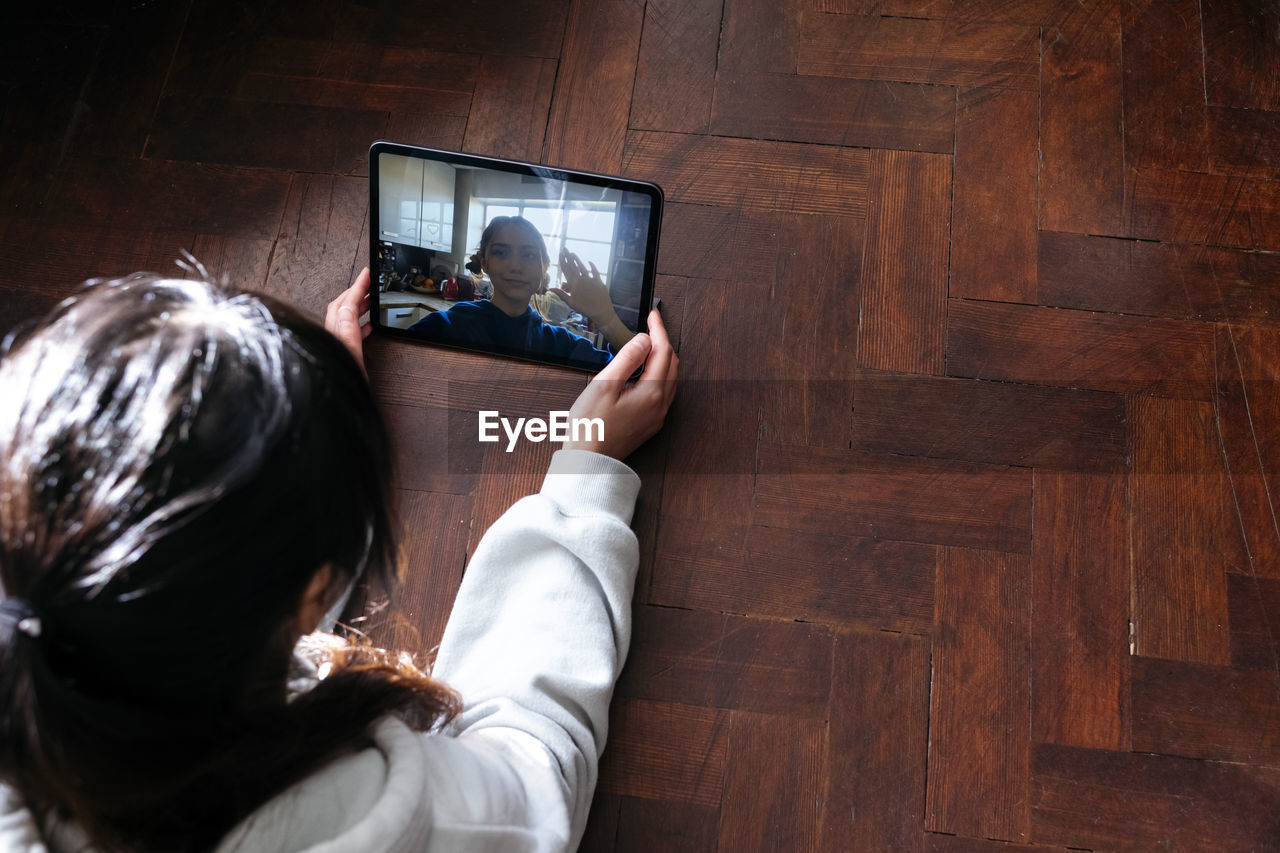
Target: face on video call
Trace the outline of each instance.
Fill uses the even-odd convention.
[[[603,365],[638,329],[651,206],[648,196],[609,187],[383,153],[379,153],[376,261],[382,324],[432,342],[511,353],[584,366]]]

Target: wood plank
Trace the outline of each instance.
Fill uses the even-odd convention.
[[[1280,522],[1277,515],[1280,504],[1280,436],[1270,427],[1280,416],[1280,330],[1219,325],[1216,348],[1218,359],[1215,380],[1215,424],[1227,471],[1235,511],[1238,516],[1249,575],[1280,579]]]
[[[868,216],[866,241],[863,256],[861,320],[858,339],[858,364],[862,367],[911,373],[938,374],[944,373],[944,318],[948,281],[949,216],[952,172],[949,157],[876,150],[871,156],[868,196],[876,201]]]
[[[1280,181],[1272,181],[1174,171],[1144,170],[1133,176],[1130,202],[1132,210],[1128,236],[1144,239],[1272,251],[1280,250]]]
[[[775,71],[784,74],[795,73],[798,36],[798,0],[785,0],[775,3],[759,3],[748,0],[724,0],[718,63],[718,71],[749,72]]]
[[[1231,761],[1245,764],[1280,767],[1280,727],[1275,723],[1280,707],[1276,670],[1238,670],[1229,667],[1138,657],[1133,658],[1133,747],[1135,751]]]
[[[704,134],[707,130],[716,75],[723,0],[697,0],[693,3],[674,0],[652,0],[645,5],[645,17],[636,70],[635,90],[628,124],[630,128]]]
[[[826,533],[836,529],[855,536],[1026,553],[1030,550],[1030,501],[1031,479],[1029,470],[937,460],[908,458],[769,444],[759,448],[753,516],[760,524]]]
[[[243,62],[240,92],[245,90],[245,81],[255,76],[294,79],[303,87],[309,82],[331,81],[369,84],[375,87],[399,86],[410,97],[438,99],[449,94],[456,96],[463,115],[476,85],[482,57],[471,53],[437,49],[420,44],[409,47],[400,47],[383,43],[350,42],[335,38],[311,39],[290,38],[264,33],[252,40]]]
[[[1135,654],[1223,665],[1230,659],[1224,572],[1244,570],[1246,561],[1229,486],[1223,467],[1212,407],[1209,403],[1136,397],[1130,417],[1134,472],[1130,480],[1131,528],[1134,579],[1133,610]]]
[[[711,114],[710,132],[726,136],[951,154],[954,146],[955,94],[951,87],[882,81],[872,81],[731,70],[719,73]]]
[[[1280,48],[1273,37],[1280,29],[1280,10],[1271,4],[1254,0],[1205,0],[1201,6],[1205,60],[1205,95],[1210,104],[1254,110],[1280,110]]]
[[[40,29],[40,38],[33,38],[22,28],[5,26],[2,74],[5,79],[2,117],[4,133],[0,135],[0,163],[4,164],[4,180],[0,182],[0,211],[5,215],[38,215],[43,211],[57,171],[64,156],[66,144],[87,117],[82,94],[105,36],[101,29],[65,25],[66,21],[57,21]]]
[[[823,720],[827,714],[831,675],[833,638],[827,627],[790,621],[777,621],[701,611],[648,606],[635,609],[632,642],[626,669],[616,687],[616,696],[792,716],[798,719]]]
[[[866,150],[815,147],[789,143],[680,134],[634,132],[629,135],[621,171],[629,177],[660,182],[669,201],[791,213],[860,216],[866,214],[870,156]]]
[[[853,448],[862,451],[1021,466],[1072,472],[1117,471],[1127,466],[1124,396],[1115,394],[1026,385],[863,371],[855,386]]]
[[[927,634],[933,625],[936,546],[858,538],[831,531],[806,531],[760,525],[731,527],[721,531],[697,521],[666,517],[659,527],[651,601],[661,605],[798,620],[836,626],[859,625],[867,628],[918,634]]]
[[[1213,173],[1269,180],[1280,180],[1280,112],[1216,107],[1206,109],[1206,124],[1207,150],[1204,170]]]
[[[541,153],[546,130],[557,64],[551,59],[498,56],[485,56],[481,63],[463,145],[466,151],[484,155],[531,162],[536,162]]]
[[[1194,320],[1270,325],[1280,325],[1280,256],[1259,252],[1130,240],[1041,231],[1039,235],[1038,296],[1041,305]]]
[[[1115,10],[1110,0],[883,0],[875,4],[883,15],[935,18],[948,20],[1010,23],[1051,27],[1057,26],[1082,14],[1115,16]],[[824,3],[841,4],[848,3],[861,4],[867,0],[820,0]]]
[[[1229,572],[1226,576],[1231,655],[1230,664],[1236,670],[1262,670],[1275,671],[1280,668],[1280,579],[1252,577]]]
[[[441,638],[462,579],[468,536],[471,524],[471,498],[463,496],[396,490],[397,516],[402,529],[397,533],[403,556],[399,586],[392,593],[392,607],[379,610],[355,626],[386,648],[407,650],[433,659]]]
[[[472,104],[472,91],[459,92],[419,87],[306,77],[298,77],[254,72],[244,75],[235,91],[234,101],[262,101],[275,105],[288,104],[335,109],[351,108],[355,104],[364,110],[434,112],[444,116],[466,116]]]
[[[183,96],[171,96],[161,100],[146,148],[146,156],[157,159],[259,166],[302,171],[343,174],[355,173],[363,169],[369,140],[382,136],[386,123],[386,112],[378,109],[358,109],[217,99],[194,100]],[[241,132],[245,126],[265,129],[252,135]]]
[[[1122,234],[1124,225],[1124,121],[1122,43],[1119,23],[1094,20],[1073,22],[1048,34],[1041,64],[1040,119],[1040,229],[1101,234]]]
[[[947,374],[953,376],[1109,391],[1152,390],[1184,397],[1207,398],[1212,375],[1213,355],[1213,328],[1207,324],[1016,305],[950,300],[947,318]]]
[[[1035,510],[1032,569],[1031,699],[1031,735],[1032,741],[1127,751],[1130,731],[1129,622],[1130,586],[1125,481],[1121,475],[1093,475],[1036,471],[1034,480]]]
[[[730,711],[639,700],[625,700],[612,703],[610,714],[610,738],[600,764],[599,790],[608,793],[654,800],[671,800],[712,809],[719,808],[725,783],[725,768],[729,747]]]
[[[836,638],[829,741],[830,771],[824,801],[819,850],[843,850],[854,837],[867,850],[921,851],[928,746],[927,739],[930,669],[928,642],[923,638],[882,633],[868,634],[847,633]]]
[[[188,14],[189,0],[179,3],[130,5],[120,8],[107,31],[98,62],[81,96],[74,135],[68,138],[71,152],[102,156],[136,157],[141,155],[166,75]]]
[[[740,214],[728,206],[672,203],[669,195],[664,210],[657,264],[657,273],[695,278],[725,278],[729,276],[735,259],[734,235]]]
[[[816,850],[825,766],[824,758],[825,728],[819,721],[795,720],[785,715],[765,715],[731,712],[728,730],[728,747],[720,819],[720,850]]]
[[[603,792],[597,788],[593,798],[584,832],[578,849],[587,853],[612,853],[618,833],[618,826],[621,804],[624,798]]]
[[[58,211],[58,223],[67,225],[100,226],[104,221],[138,230],[180,231],[263,240],[275,240],[292,182],[289,174],[263,169],[154,160],[98,160],[78,159],[67,162],[53,189],[50,206]]]
[[[1031,803],[1032,833],[1036,843],[1065,845],[1078,849],[1236,850],[1267,849],[1275,842],[1275,816],[1280,807],[1280,770],[1211,762],[1167,756],[1131,754],[1038,744],[1032,751]]]
[[[624,796],[622,800],[615,846],[607,848],[618,853],[694,853],[700,852],[713,853],[718,849],[719,810],[672,800],[654,800]]]
[[[1028,840],[1028,811],[1030,639],[1030,564],[1025,556],[952,548],[943,550],[939,564],[937,594],[937,626],[933,640],[933,680],[929,732],[929,772],[925,817],[926,830],[1018,842]]]
[[[233,287],[242,288],[260,292],[264,290],[268,275],[270,258],[274,247],[272,240],[245,240],[240,238],[212,235],[196,234],[191,252],[209,271],[216,278],[224,275]]]
[[[176,278],[184,277],[175,263],[183,249],[191,250],[197,236],[187,231],[149,228],[123,228],[89,224],[57,224],[22,218],[0,217],[0,283],[6,291],[30,297],[22,302],[42,314],[58,301],[76,291],[86,279],[123,277],[135,272],[148,270]],[[3,316],[6,329],[20,318],[16,316]]]
[[[848,446],[853,402],[864,222],[857,218],[792,215],[781,217],[774,276],[770,296],[769,324],[763,338],[766,375],[777,380],[770,383],[761,415],[761,439],[843,448]]]
[[[1010,302],[1034,302],[1036,293],[1038,175],[1040,163],[1037,146],[1040,100],[1035,93],[980,89],[961,92],[957,109],[952,210],[950,295]]]
[[[1125,165],[1132,170],[1163,169],[1195,170],[1203,168],[1206,146],[1203,49],[1197,0],[1136,0],[1123,6],[1123,66]]]
[[[1011,88],[1036,93],[1039,85],[1039,29],[1034,26],[959,22],[931,19],[804,11],[801,16],[797,69],[799,75],[939,84],[962,87]]]
[[[289,303],[318,321],[322,320],[327,303],[350,284],[348,276],[355,255],[362,255],[368,250],[357,243],[368,208],[368,181],[362,178],[299,174],[294,177],[278,235],[265,288],[266,292]]]
[[[570,6],[543,153],[545,163],[616,175],[622,159],[643,21],[643,4],[628,0],[573,0]]]

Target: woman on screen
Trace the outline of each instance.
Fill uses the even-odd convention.
[[[492,299],[460,302],[445,311],[432,313],[412,326],[409,331],[434,342],[499,350],[504,352],[562,359],[567,362],[606,365],[613,355],[635,335],[620,319],[593,264],[589,273],[577,256],[566,250],[561,253],[561,267],[566,279],[565,287],[551,289],[572,309],[588,317],[607,338],[611,351],[597,349],[591,342],[561,326],[548,323],[529,304],[533,296],[542,291],[547,282],[550,257],[544,240],[534,225],[520,216],[498,216],[491,220],[482,234],[480,246],[467,265],[468,271],[487,274],[493,285]]]

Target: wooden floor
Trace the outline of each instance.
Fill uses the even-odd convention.
[[[633,176],[661,183],[667,198],[658,285],[686,380],[664,433],[633,460],[645,481],[636,522],[643,552],[631,659],[621,681],[585,851],[763,851],[1280,850],[1280,101],[1280,11],[1261,0],[545,0],[518,3],[291,0],[117,2],[43,5],[24,29],[6,25],[0,68],[0,319],[6,327],[47,307],[87,276],[163,268],[185,247],[216,271],[317,312],[366,261],[366,146],[377,137]],[[539,480],[551,447],[525,444],[516,454],[474,441],[478,408],[525,416],[567,406],[583,379],[495,360],[374,341],[370,375],[396,435],[408,581],[395,606],[369,623],[381,639],[433,646],[469,553],[488,523]]]

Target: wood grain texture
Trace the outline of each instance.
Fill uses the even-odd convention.
[[[1121,33],[1118,24],[1089,20],[1046,32],[1041,64],[1040,109],[1040,229],[1098,234],[1123,234],[1124,218],[1124,174],[1125,152],[1122,51]]]
[[[1127,464],[1125,401],[1123,395],[1026,385],[863,371],[855,384],[853,447],[862,451],[1001,464],[1071,472],[1122,470]]]
[[[615,690],[619,697],[784,715],[794,718],[822,720],[827,713],[830,687],[833,643],[830,631],[823,626],[650,606],[636,609],[629,663]]]
[[[621,803],[615,845],[605,848],[620,853],[693,853],[699,851],[714,853],[718,849],[719,833],[719,810],[672,800],[656,800],[624,796]]]
[[[368,182],[363,179],[325,176],[300,175],[295,177],[290,190],[265,287],[266,292],[295,306],[318,321],[322,319],[328,302],[349,284],[347,276],[353,264],[353,257],[368,250],[357,242],[368,212]]]
[[[1259,252],[1109,238],[1043,231],[1039,232],[1038,283],[1039,303],[1049,306],[1204,321],[1280,326],[1280,256]]]
[[[360,169],[365,159],[366,140],[382,136],[387,116],[382,110],[329,108],[319,106],[213,99],[195,101],[180,95],[162,99],[147,144],[146,155],[155,159],[234,164],[259,164],[273,168],[346,175]],[[242,132],[245,125],[272,129],[251,136]]]
[[[628,126],[635,129],[696,133],[706,133],[716,75],[720,31],[724,0],[698,0],[692,3],[673,0],[654,0],[645,4],[645,19],[637,63],[635,89]]]
[[[757,3],[750,0],[724,0],[720,37],[718,68],[730,72],[776,71],[784,74],[795,73],[799,25],[797,14],[800,7],[798,0],[782,0],[776,3]]]
[[[1280,416],[1280,331],[1220,324],[1216,340],[1217,366],[1215,378],[1215,422],[1235,508],[1240,525],[1249,574],[1280,579],[1280,436],[1270,427]]]
[[[850,633],[837,636],[831,694],[833,712],[830,729],[830,754],[843,757],[831,768],[825,794],[819,850],[839,850],[855,839],[868,850],[921,850],[928,743],[923,735],[928,719],[930,667],[928,643],[922,638],[884,633],[866,634]]]
[[[1280,767],[1280,728],[1274,723],[1280,711],[1280,691],[1275,670],[1243,670],[1181,661],[1134,657],[1133,662],[1133,751]]]
[[[1229,664],[1229,637],[1226,624],[1227,604],[1223,572],[1243,569],[1246,561],[1218,441],[1212,407],[1206,402],[1135,398],[1130,418],[1134,465],[1130,491],[1134,582],[1133,609],[1135,654],[1214,664]]]
[[[950,200],[951,164],[943,157],[890,151],[871,154],[869,196],[871,200],[863,259],[861,322],[858,341],[858,363],[860,367],[923,374],[943,374],[945,365],[942,316],[946,308],[948,243],[950,238],[947,213]]]
[[[927,633],[932,625],[936,547],[760,525],[724,530],[691,520],[668,518],[663,520],[658,535],[651,601],[656,604],[687,607],[714,612],[737,613],[821,623],[832,626],[849,625],[918,634]]]
[[[729,720],[725,783],[721,801],[720,846],[727,850],[815,850],[824,778],[827,771],[824,752],[825,728],[820,722],[793,719],[789,717],[732,712]]]
[[[190,0],[175,3],[130,5],[121,8],[106,33],[95,69],[77,103],[77,118],[68,139],[71,151],[100,156],[135,157],[141,155],[173,54],[173,46],[184,28]]]
[[[1138,172],[1131,179],[1131,209],[1128,236],[1144,239],[1272,251],[1280,250],[1280,181],[1273,181],[1153,169]]]
[[[567,50],[561,55],[543,152],[544,162],[567,167],[611,174],[617,174],[622,157],[643,19],[644,4],[635,0],[607,0],[603,2],[573,0],[569,9],[564,42]]]
[[[1117,391],[1153,390],[1185,397],[1207,398],[1212,376],[1214,331],[1210,325],[1177,321],[993,303],[950,300],[947,316],[947,375],[1029,383],[1049,386]]]
[[[761,440],[834,447],[848,447],[856,363],[864,222],[850,217],[783,216],[780,222],[772,288],[769,294],[769,325],[763,334],[765,373],[771,379],[761,413]]]
[[[1272,848],[1278,839],[1275,816],[1280,805],[1280,770],[1227,764],[1167,756],[1132,754],[1039,744],[1032,749],[1031,803],[1032,833],[1037,843],[1063,845],[1079,849],[1133,849],[1137,839],[1150,839],[1172,850],[1244,850]]]
[[[463,145],[467,151],[483,155],[532,162],[540,156],[545,136],[557,65],[553,60],[542,58],[491,56],[482,59],[472,104],[468,116]]]
[[[1032,564],[1031,677],[1031,737],[1033,741],[1123,751],[1129,748],[1130,714],[1128,648],[1130,579],[1126,522],[1125,479],[1119,475],[1093,475],[1036,471],[1034,483],[1035,510]]]
[[[980,89],[960,93],[957,110],[952,207],[949,296],[1009,302],[1034,302],[1036,295],[1037,249],[1036,231],[1039,154],[1033,142],[1038,121],[1039,101],[1034,93]],[[1020,139],[1022,144],[998,144],[996,139]]]
[[[1269,578],[1258,578],[1229,572],[1226,576],[1228,604],[1228,622],[1230,630],[1231,666],[1238,670],[1259,670],[1280,671],[1280,580]]]
[[[859,216],[866,213],[870,158],[866,150],[811,147],[788,143],[680,134],[636,132],[630,133],[622,164],[623,174],[640,179],[661,181],[668,201],[795,213]]]
[[[394,592],[394,608],[379,611],[353,626],[368,634],[385,648],[406,649],[433,660],[462,579],[471,518],[472,503],[470,497],[412,491],[398,491],[395,496],[397,516],[402,528],[399,536],[401,559],[397,588]]]
[[[1039,29],[1033,26],[958,22],[932,19],[805,11],[802,15],[797,65],[799,75],[940,84],[961,87],[1009,88],[1032,92],[1039,90]]]
[[[254,239],[275,240],[292,182],[289,173],[253,168],[151,160],[73,160],[60,173],[49,202],[58,211],[61,224],[85,226],[113,222],[134,230],[171,230]]]
[[[955,116],[955,90],[942,86],[727,70],[718,76],[710,123],[710,131],[716,135],[949,154],[952,150]],[[826,107],[834,100],[847,106],[837,112]]]
[[[1027,553],[1030,548],[1030,470],[937,460],[903,458],[779,445],[760,445],[754,500],[754,516],[773,526],[788,526],[811,531],[841,530],[856,536]]]
[[[1017,842],[1029,840],[1027,797],[1029,746],[1025,733],[1029,726],[1030,618],[1030,565],[1026,556],[952,548],[943,550],[939,564],[937,594],[937,627],[932,641],[933,679],[929,734],[930,766],[924,824],[927,830]]]
[[[1280,47],[1275,38],[1280,29],[1280,10],[1271,4],[1257,0],[1206,0],[1201,7],[1202,12],[1205,61],[1205,95],[1210,104],[1256,110],[1280,110]]]
[[[673,800],[714,809],[720,806],[724,786],[731,711],[687,706],[673,703],[630,700],[613,703],[611,708],[609,744],[601,759],[599,787],[603,792],[657,800]]]
[[[1123,6],[1123,62],[1125,167],[1139,171],[1154,168],[1196,170],[1204,165],[1206,137],[1204,94],[1204,65],[1196,0],[1140,0]]]

